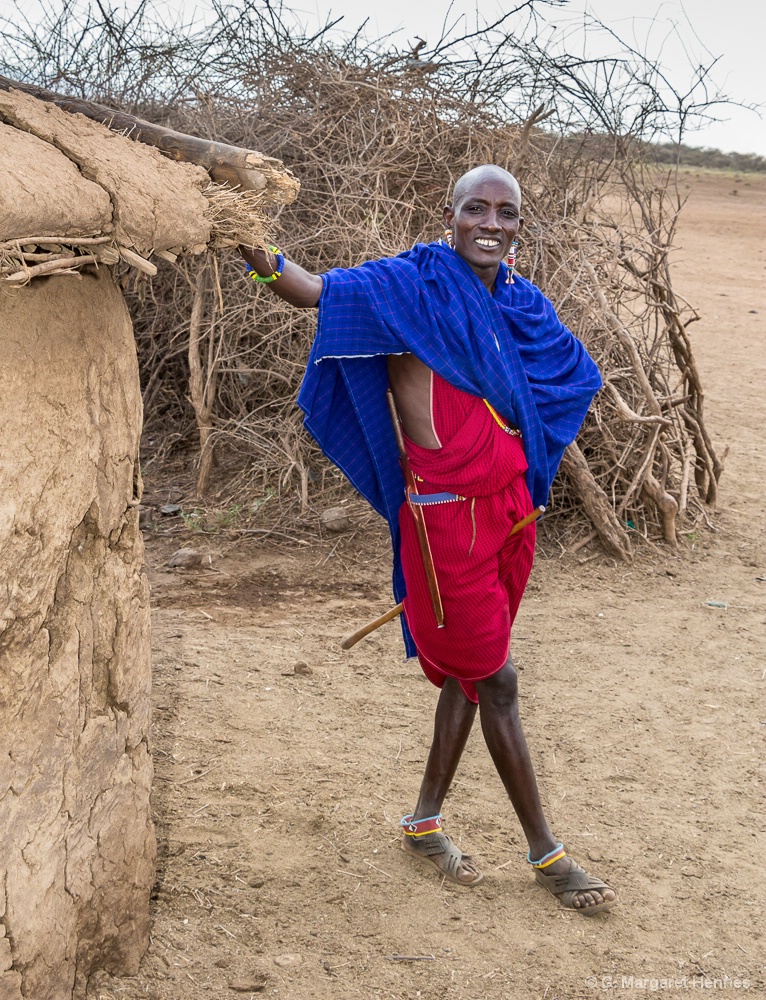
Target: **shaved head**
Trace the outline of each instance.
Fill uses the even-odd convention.
[[[452,204],[456,205],[460,200],[473,190],[476,185],[481,184],[489,180],[504,181],[514,193],[520,206],[521,200],[521,190],[517,180],[512,174],[503,168],[492,164],[485,164],[476,167],[462,175],[455,184],[452,197]]]

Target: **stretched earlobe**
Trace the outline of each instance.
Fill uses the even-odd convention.
[[[454,250],[454,241],[453,237],[452,224],[454,217],[454,212],[451,205],[446,205],[443,211],[443,221],[445,226],[444,241]]]

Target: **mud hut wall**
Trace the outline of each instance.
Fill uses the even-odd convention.
[[[141,404],[132,327],[122,296],[106,268],[93,275],[45,279],[0,295],[0,411],[5,440],[0,454],[3,488],[0,498],[0,559],[3,567],[0,630],[0,719],[5,742],[0,758],[0,997],[79,997],[91,970],[133,973],[148,942],[150,888],[154,878],[155,843],[149,808],[151,762],[147,744],[150,715],[149,605],[136,507]]]

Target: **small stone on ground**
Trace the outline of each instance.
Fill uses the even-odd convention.
[[[265,973],[258,972],[229,982],[229,989],[235,992],[242,993],[250,993],[261,992],[267,984],[268,978]]]
[[[351,526],[351,521],[345,509],[340,507],[330,508],[322,512],[320,519],[322,526],[331,533],[342,533],[349,530]]]
[[[191,548],[182,548],[173,553],[168,562],[168,566],[174,568],[193,568],[201,565],[203,556],[200,552]]]

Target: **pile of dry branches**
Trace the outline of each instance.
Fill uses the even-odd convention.
[[[460,68],[443,44],[432,58],[417,48],[404,55],[364,45],[357,36],[338,45],[324,35],[303,39],[284,26],[283,13],[266,6],[267,17],[239,19],[229,32],[224,14],[196,45],[220,55],[193,99],[160,101],[149,87],[124,109],[177,129],[279,156],[301,181],[301,196],[276,219],[276,236],[285,253],[314,272],[399,252],[442,235],[441,211],[452,183],[464,170],[486,161],[512,170],[522,183],[526,221],[518,269],[542,288],[597,361],[606,383],[554,487],[550,529],[576,546],[597,535],[611,553],[629,559],[632,537],[663,538],[671,544],[714,503],[720,468],[705,427],[702,390],[686,328],[697,316],[673,291],[669,260],[680,202],[672,174],[645,163],[642,144],[615,128],[609,133],[597,80],[579,112],[581,125],[589,105],[600,136],[559,137],[533,102],[541,96],[552,103],[553,123],[561,127],[561,84],[566,71],[576,80],[577,67],[548,67],[514,35],[505,36],[504,58]],[[314,329],[315,315],[287,308],[266,289],[256,289],[244,278],[240,261],[230,256],[162,267],[155,279],[139,281],[133,308],[145,387],[147,472],[156,480],[172,446],[200,442],[197,491],[246,506],[254,520],[268,514],[266,498],[281,498],[279,517],[295,526],[319,503],[333,502],[343,486],[303,430],[294,403]],[[668,108],[656,106],[654,119],[644,107],[641,122],[657,122]],[[644,99],[660,101],[647,80]],[[100,90],[101,102],[125,97]],[[515,115],[506,100],[516,86]],[[537,57],[535,85],[528,70]]]

